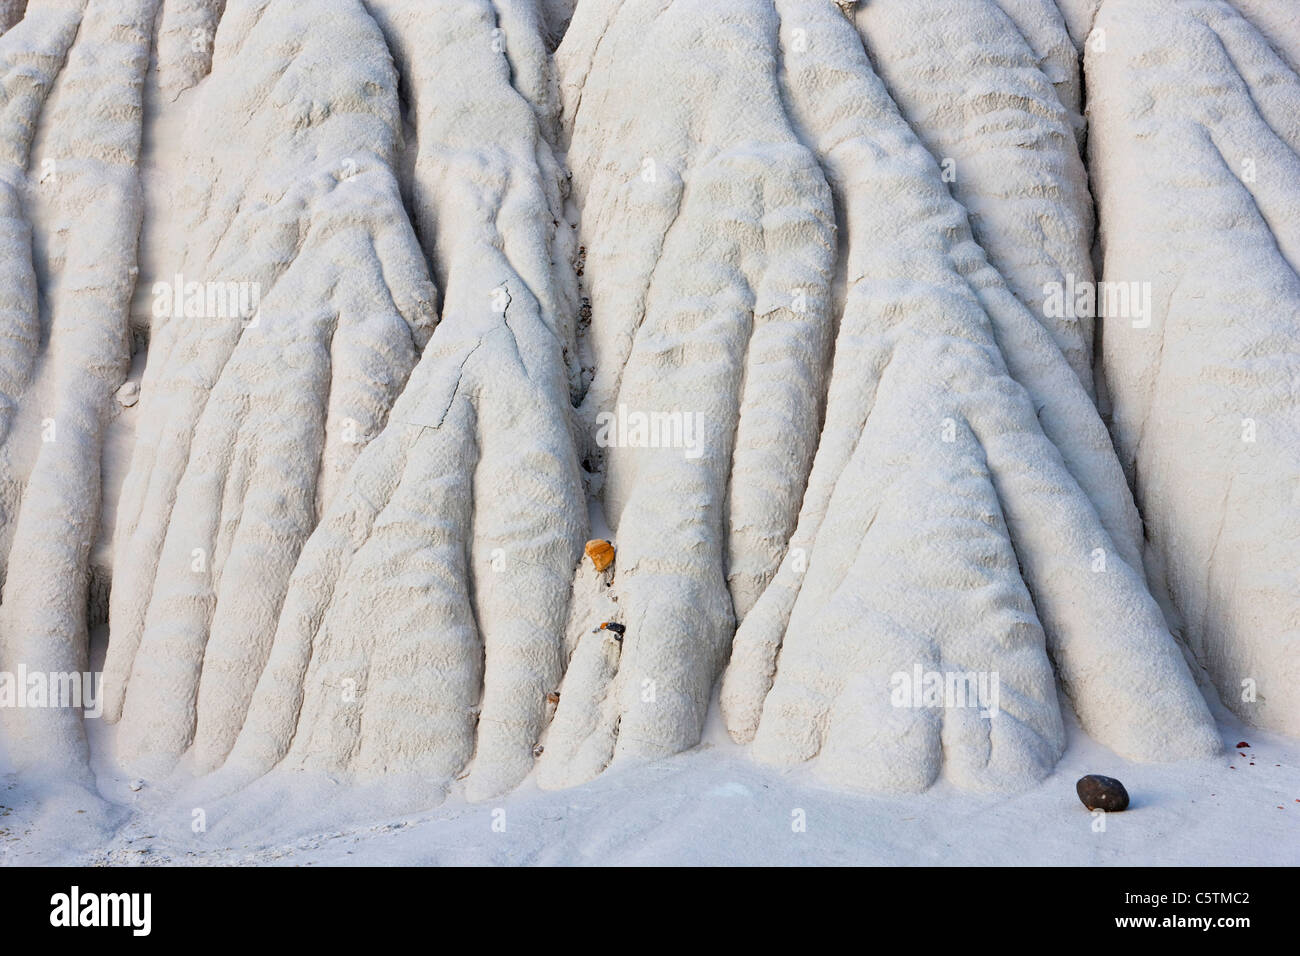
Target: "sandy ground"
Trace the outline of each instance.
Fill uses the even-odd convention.
[[[11,774],[0,775],[0,863],[12,865],[638,865],[711,864],[786,865],[1300,865],[1300,743],[1219,717],[1225,746],[1248,741],[1249,750],[1226,749],[1220,758],[1169,765],[1136,765],[1116,757],[1071,726],[1069,749],[1052,776],[1036,790],[1016,795],[973,794],[942,783],[921,796],[856,797],[818,787],[805,771],[780,772],[754,765],[725,735],[715,714],[704,744],[678,757],[607,773],[589,784],[564,791],[542,792],[531,779],[504,800],[469,805],[456,791],[438,808],[416,814],[385,814],[352,795],[353,805],[322,810],[314,782],[302,775],[302,786],[254,808],[255,829],[214,820],[206,832],[192,833],[190,807],[178,798],[128,787],[129,780],[111,767],[112,727],[97,724],[92,732],[101,792],[110,800],[106,813],[68,799],[45,807]],[[1107,816],[1103,832],[1073,792],[1076,778],[1091,771],[1119,777],[1134,801],[1128,812]]]

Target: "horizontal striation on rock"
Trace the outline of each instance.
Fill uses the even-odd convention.
[[[721,695],[730,731],[764,759],[784,763],[820,756],[824,774],[849,787],[920,789],[935,780],[944,754],[953,774],[973,786],[1002,785],[1049,771],[1064,742],[1047,653],[1086,729],[1119,751],[1150,759],[1162,753],[1204,754],[1215,747],[1210,718],[1142,577],[1132,505],[1096,414],[1053,343],[985,263],[936,166],[904,123],[854,38],[834,16],[810,17],[804,7],[796,21],[808,49],[786,59],[792,110],[815,143],[843,210],[850,286],[839,328],[825,424],[801,518],[782,570],[740,629]],[[899,708],[890,696],[891,678],[918,665],[925,671],[1006,674],[1013,704],[1002,723],[978,717],[976,710]],[[898,542],[931,540],[926,558],[899,569]],[[915,204],[906,213],[871,200],[881,194]],[[1092,564],[1097,549],[1109,557],[1104,574]],[[1118,655],[1132,663],[1112,670],[1103,664]],[[975,620],[990,630],[974,638]]]
[[[1285,50],[1224,2],[1146,3],[1106,0],[1096,22],[1109,36],[1108,52],[1088,60],[1092,168],[1097,190],[1105,276],[1111,284],[1112,314],[1104,318],[1099,363],[1112,404],[1115,442],[1134,487],[1157,565],[1163,568],[1190,647],[1209,670],[1225,703],[1251,723],[1300,733],[1300,712],[1294,689],[1300,681],[1300,479],[1300,80]],[[1263,14],[1263,5],[1242,3],[1242,11],[1277,29],[1283,20]]]
[[[6,386],[21,391],[20,414],[9,421],[3,438],[5,575],[0,617],[0,670],[81,675],[88,670],[87,627],[91,545],[99,522],[102,441],[113,412],[112,397],[124,377],[130,354],[126,304],[135,274],[135,249],[142,209],[136,166],[141,134],[141,77],[147,64],[154,5],[93,5],[33,4],[20,24],[0,38],[0,59],[12,65],[4,77],[5,121],[15,136],[6,142],[7,255],[3,293],[12,304],[3,317],[14,350],[6,356]],[[88,779],[87,748],[80,712],[48,703],[45,707],[3,709],[10,758],[29,773]],[[18,172],[24,165],[41,173],[36,182]]]
[[[941,176],[968,212],[974,236],[1019,300],[1044,324],[1089,394],[1093,393],[1091,316],[1053,315],[1045,306],[1048,287],[1090,283],[1093,210],[1075,133],[1081,127],[1078,56],[1055,6],[1049,2],[962,0],[949,4],[942,18],[914,0],[876,0],[858,7],[855,21],[880,76],[908,122],[941,164]]]

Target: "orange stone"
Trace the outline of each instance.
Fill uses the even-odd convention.
[[[586,556],[591,559],[593,565],[598,572],[603,572],[614,562],[615,550],[613,546],[608,540],[600,539],[594,539],[587,542],[585,549]]]

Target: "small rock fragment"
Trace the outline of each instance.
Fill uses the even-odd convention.
[[[609,540],[599,539],[594,539],[586,542],[585,552],[597,572],[603,572],[614,562],[615,550]]]
[[[142,789],[143,785],[143,781],[138,779],[128,782],[128,788],[132,791],[138,791]]]
[[[1089,810],[1100,809],[1107,812],[1121,812],[1129,807],[1129,795],[1120,781],[1104,775],[1090,774],[1079,779],[1076,785],[1076,790],[1080,799]]]
[[[603,630],[609,631],[614,637],[615,641],[621,642],[626,630],[625,625],[614,622],[604,622],[591,632],[596,633]]]
[[[132,407],[138,402],[139,398],[140,388],[138,383],[133,381],[127,381],[116,391],[116,397],[120,405],[124,407]]]
[[[1249,748],[1250,744],[1244,741],[1236,743],[1236,749]]]

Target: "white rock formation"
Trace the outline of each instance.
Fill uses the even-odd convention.
[[[1108,38],[1106,52],[1088,59],[1092,168],[1098,194],[1105,278],[1149,290],[1151,314],[1105,319],[1100,358],[1113,409],[1113,434],[1143,514],[1156,565],[1163,568],[1192,650],[1211,672],[1224,702],[1248,721],[1300,734],[1300,398],[1300,43],[1300,15],[1281,16],[1283,4],[1241,3],[1242,17],[1228,3],[1106,0],[1096,22]]]
[[[389,35],[400,32],[418,60],[398,54],[409,89],[417,140],[412,187],[416,218],[443,292],[442,318],[383,432],[367,447],[303,553],[286,598],[272,652],[232,759],[238,770],[266,770],[275,762],[367,775],[410,773],[437,789],[472,762],[470,794],[486,796],[511,788],[528,773],[546,710],[546,695],[558,686],[564,663],[563,627],[570,577],[585,537],[586,512],[569,421],[569,383],[564,357],[573,351],[573,282],[553,270],[568,231],[560,225],[561,179],[530,101],[510,87],[509,76],[532,76],[539,99],[545,95],[547,59],[509,61],[489,3],[374,4]]]
[[[901,120],[856,43],[835,18],[809,19],[808,52],[785,58],[793,114],[824,160],[846,216],[848,276],[823,436],[801,515],[783,570],[738,633],[722,702],[734,737],[754,740],[758,756],[785,763],[822,754],[830,778],[854,786],[919,788],[933,781],[945,752],[955,775],[974,784],[999,783],[1049,770],[1063,742],[1046,652],[1054,659],[1068,695],[1090,733],[1135,757],[1202,752],[1215,746],[1207,712],[1142,580],[1135,515],[1099,420],[1050,339],[989,268],[932,163]],[[984,720],[975,709],[898,708],[889,695],[891,676],[919,665],[927,672],[998,672],[1011,686],[1010,721]],[[901,545],[926,541],[928,575],[898,560]],[[870,199],[883,193],[915,204],[886,210]],[[1107,667],[1104,661],[1130,656],[1133,666]],[[849,78],[828,91],[824,76]]]
[[[6,357],[5,388],[20,392],[19,415],[10,421],[4,437],[4,542],[8,554],[0,616],[0,667],[9,672],[80,673],[87,671],[87,617],[90,549],[98,528],[102,442],[128,362],[127,303],[135,277],[134,250],[142,211],[136,166],[141,136],[140,79],[147,65],[153,4],[95,4],[83,12],[79,3],[30,3],[25,19],[2,37],[5,73],[6,181],[5,337],[14,348]],[[40,773],[85,774],[86,746],[79,710],[48,705],[5,709],[8,748],[19,766]],[[25,164],[32,193],[24,196],[19,171]],[[38,111],[47,118],[36,128]]]
[[[693,447],[604,448],[604,509],[618,540],[617,598],[628,633],[619,647],[603,632],[581,637],[543,760],[544,783],[574,782],[598,773],[614,755],[658,755],[683,749],[698,741],[713,686],[735,625],[771,578],[791,530],[813,453],[831,326],[827,291],[834,260],[834,210],[821,172],[785,118],[771,42],[778,22],[770,1],[733,4],[722,19],[709,4],[678,3],[662,16],[653,4],[580,3],[560,54],[569,158],[579,205],[593,320],[584,358],[595,371],[581,411],[589,434],[599,440],[600,415],[679,414],[700,429]],[[635,96],[666,68],[680,79],[654,99]],[[705,101],[693,92],[705,83],[711,90]]]
[[[174,194],[185,214],[154,270],[154,310],[135,450],[118,511],[106,683],[108,716],[124,719],[119,739],[124,755],[177,756],[197,739],[200,764],[219,763],[234,741],[270,648],[278,613],[300,550],[366,440],[380,430],[433,325],[434,295],[392,171],[400,128],[395,83],[378,28],[358,7],[338,29],[359,51],[348,69],[335,65],[330,43],[310,40],[315,11],[310,4],[271,3],[255,18],[229,8],[215,42],[213,74],[186,95]],[[206,293],[234,282],[224,308],[211,309]],[[286,54],[276,52],[284,34],[305,36]],[[212,148],[238,128],[240,148]]]
[[[305,771],[358,788],[397,781],[431,804],[460,778],[472,799],[505,793],[535,770],[543,787],[576,785],[620,761],[668,756],[698,743],[716,694],[729,732],[764,763],[808,763],[835,787],[920,791],[942,776],[976,789],[1031,786],[1060,756],[1068,706],[1089,734],[1126,757],[1159,761],[1215,752],[1219,738],[1196,676],[1203,666],[1238,714],[1296,733],[1298,399],[1300,23],[1265,0],[870,0],[32,0],[0,12],[0,466],[0,670],[82,671],[109,579],[106,705],[119,757],[152,784],[178,769],[227,792]],[[63,708],[0,714],[2,743],[24,772],[90,783],[81,717]],[[1151,283],[1150,318],[1049,309],[1051,289],[1091,289],[1095,279]],[[996,680],[997,696],[964,706],[899,701],[899,674]],[[592,534],[615,541],[616,565],[600,574],[580,555]]]
[[[1042,316],[1044,288],[1048,283],[1091,282],[1092,206],[1075,133],[1081,129],[1079,60],[1058,8],[1049,0],[954,0],[938,18],[932,6],[907,0],[877,0],[859,7],[855,22],[893,100],[941,166],[941,177],[968,212],[974,236],[1022,303]],[[1092,393],[1092,317],[1041,317],[1088,393]]]

